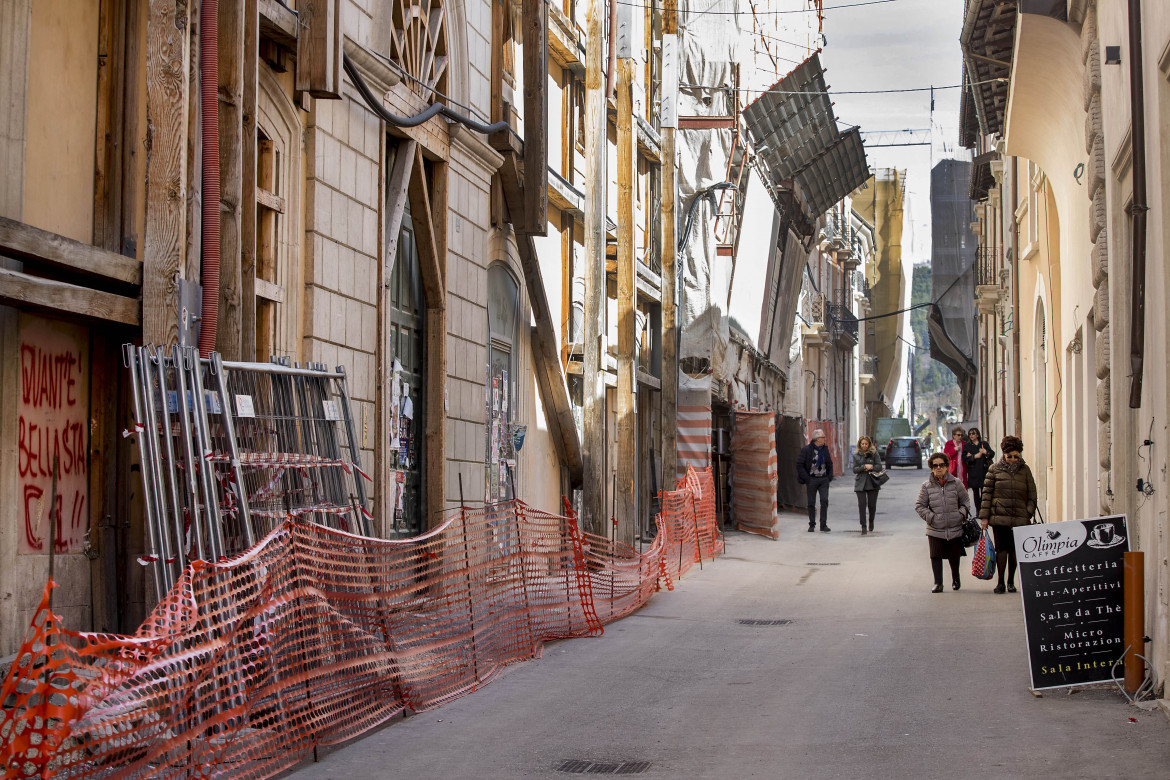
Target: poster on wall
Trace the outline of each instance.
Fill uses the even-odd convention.
[[[1113,664],[1124,654],[1123,587],[1123,553],[1130,549],[1125,515],[1015,527],[1014,537],[1021,578],[1021,588],[1032,685],[1035,690],[1110,681]]]
[[[20,554],[48,554],[51,536],[57,553],[81,552],[88,527],[88,452],[90,363],[88,330],[81,326],[22,313],[20,323],[18,426],[18,472],[22,522],[19,544]],[[54,461],[58,472],[56,502],[51,507]]]

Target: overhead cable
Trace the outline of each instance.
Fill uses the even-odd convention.
[[[899,0],[866,0],[862,2],[857,2],[824,7],[820,9],[815,8],[767,11],[738,11],[703,11],[691,10],[690,13],[697,15],[746,16],[783,15],[802,14],[874,5],[896,2]],[[645,9],[653,6],[641,3],[628,2],[624,0],[619,0],[614,4],[619,5]],[[652,8],[658,9],[657,5]]]

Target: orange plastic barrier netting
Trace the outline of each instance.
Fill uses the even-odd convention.
[[[439,706],[492,680],[507,664],[535,657],[548,640],[599,634],[604,624],[637,610],[663,585],[668,587],[699,558],[720,552],[710,473],[691,471],[683,489],[665,493],[655,542],[644,552],[578,531],[575,518],[542,512],[517,501],[458,512],[434,532],[409,540],[376,540],[290,519],[245,554],[226,562],[192,564],[133,637],[66,631],[48,608],[49,586],[18,657],[0,689],[0,765],[9,777],[205,777],[264,778],[295,765],[315,746],[345,741],[407,709],[419,711]]]

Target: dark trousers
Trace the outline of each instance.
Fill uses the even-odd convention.
[[[983,490],[982,488],[982,484],[977,485],[972,482],[971,487],[973,492],[974,506],[974,511],[976,518],[979,514],[981,505],[981,499]]]
[[[806,483],[807,505],[810,526],[814,526],[816,521],[816,498],[819,493],[820,500],[820,527],[827,527],[827,516],[829,485],[830,478],[826,477],[812,477]]]
[[[879,491],[875,489],[874,490],[856,491],[858,503],[859,518],[862,526],[866,526],[866,512],[868,508],[868,524],[871,529],[873,526],[876,510],[877,499]]]
[[[935,585],[941,585],[943,580],[943,558],[931,558],[931,561]],[[948,559],[952,576],[952,581],[955,582],[959,581],[959,572],[960,558],[956,556]]]
[[[995,545],[998,574],[998,586],[1003,587],[1006,573],[1007,583],[1014,585],[1015,574],[1017,567],[1017,556],[1014,544],[1014,533],[1012,528],[1007,526],[990,526],[993,533],[993,541]]]

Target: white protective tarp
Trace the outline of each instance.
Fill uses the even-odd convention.
[[[687,226],[689,209],[695,201],[690,233],[679,257],[681,271],[680,358],[708,358],[719,379],[723,379],[725,354],[729,340],[726,310],[732,258],[717,256],[713,230],[716,213],[708,197],[695,202],[696,193],[727,178],[731,151],[731,130],[681,130],[677,132],[680,240]],[[683,85],[721,86],[733,84],[733,64],[742,60],[744,38],[739,15],[711,11],[734,12],[740,10],[734,0],[719,0],[700,9],[683,11],[680,40],[680,80]],[[680,87],[678,115],[683,116],[733,116],[734,93],[720,89]]]

